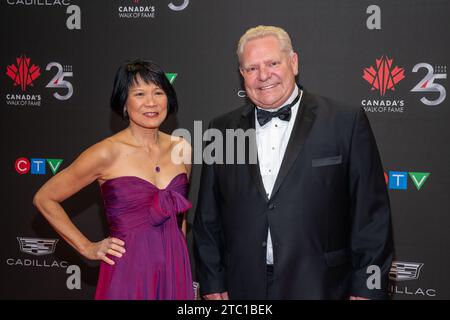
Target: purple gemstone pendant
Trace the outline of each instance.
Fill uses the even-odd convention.
[[[156,165],[155,170],[158,174],[160,172],[160,168],[161,167],[157,166]]]

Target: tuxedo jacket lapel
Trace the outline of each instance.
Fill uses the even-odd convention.
[[[246,160],[247,166],[254,183],[258,190],[266,201],[268,201],[268,199],[263,183],[259,167],[259,162],[257,153],[256,142],[255,121],[255,114],[254,116],[255,108],[253,105],[247,105],[243,111],[241,115],[240,123],[239,127],[245,131],[249,129],[253,129],[253,134],[250,135],[251,142],[245,144]],[[255,158],[257,159],[257,163],[254,164],[248,163],[250,158],[250,150],[249,145],[255,145],[254,151],[256,152]]]
[[[271,198],[274,197],[295,161],[300,152],[309,133],[314,123],[316,115],[313,110],[317,107],[313,97],[303,90],[303,95],[299,107],[295,121],[283,159],[271,196]]]

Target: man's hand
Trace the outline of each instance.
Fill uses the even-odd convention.
[[[350,295],[349,300],[370,300],[370,299],[362,297],[356,296],[351,296]]]
[[[229,300],[228,293],[229,292],[225,292],[221,293],[214,293],[205,295],[202,297],[206,300]]]

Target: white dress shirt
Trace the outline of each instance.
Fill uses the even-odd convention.
[[[283,159],[286,149],[294,124],[303,92],[296,86],[286,102],[276,109],[269,110],[275,112],[285,105],[290,103],[296,98],[300,90],[300,99],[291,109],[291,117],[289,121],[285,121],[275,117],[270,121],[261,127],[259,123],[255,111],[255,122],[256,138],[258,154],[259,168],[265,190],[268,198],[270,199],[273,188]],[[267,244],[266,263],[271,266],[274,263],[273,256],[273,249],[271,236],[269,228],[267,239]],[[256,108],[263,109],[258,107]]]

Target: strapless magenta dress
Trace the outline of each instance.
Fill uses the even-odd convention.
[[[108,180],[101,185],[101,190],[110,231],[110,236],[117,237],[125,242],[126,253],[120,258],[108,255],[116,263],[112,266],[101,261],[100,270],[95,299],[158,300],[190,300],[194,298],[192,278],[186,241],[184,236],[179,227],[177,216],[181,215],[193,206],[186,198],[189,184],[187,175],[183,173],[174,177],[165,189],[160,189],[146,180],[133,176],[124,176]]]

